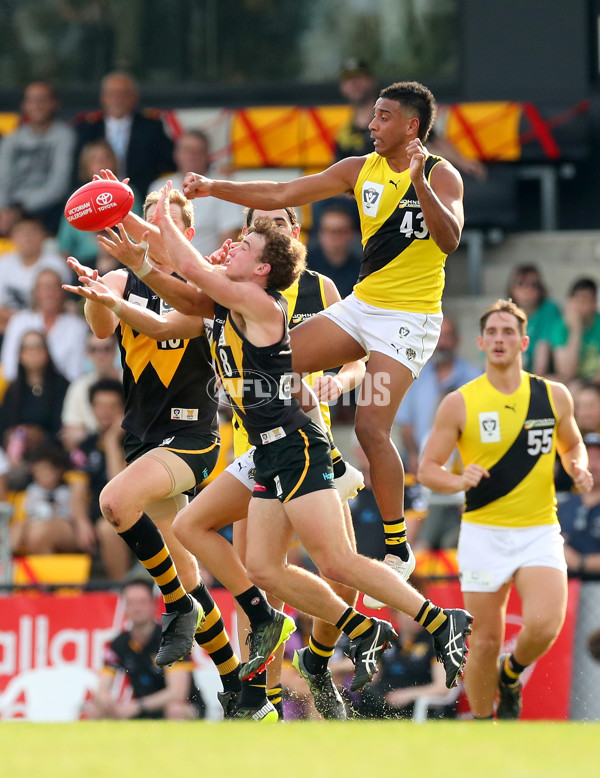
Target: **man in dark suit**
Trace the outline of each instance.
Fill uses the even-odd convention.
[[[173,155],[173,142],[167,135],[157,112],[143,112],[137,109],[139,101],[139,90],[135,79],[126,73],[113,72],[106,75],[101,82],[100,101],[102,110],[89,113],[83,116],[76,125],[78,139],[77,148],[78,155],[84,144],[105,137],[114,149],[119,163],[118,175],[122,178],[128,176],[132,184],[143,197],[146,193],[150,183],[160,175],[175,170]]]

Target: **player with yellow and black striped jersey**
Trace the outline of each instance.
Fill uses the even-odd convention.
[[[359,208],[364,256],[358,282],[352,295],[294,329],[292,333],[293,369],[300,374],[333,368],[368,355],[369,360],[356,415],[355,432],[369,461],[374,493],[383,519],[387,553],[385,561],[407,580],[414,568],[414,557],[406,541],[402,462],[389,434],[397,411],[405,393],[436,346],[442,321],[441,304],[446,256],[458,247],[464,220],[462,181],[458,172],[445,159],[430,156],[424,146],[435,118],[435,101],[429,89],[416,82],[397,82],[382,90],[374,108],[374,117],[369,127],[376,151],[367,156],[345,158],[322,172],[283,183],[215,181],[191,172],[183,179],[186,197],[214,196],[243,205],[269,209],[312,202],[343,193],[353,192]],[[369,597],[371,608],[383,603]]]
[[[590,491],[593,479],[587,468],[587,453],[574,419],[572,398],[565,386],[522,371],[522,354],[530,343],[526,333],[527,315],[511,301],[497,300],[481,317],[481,335],[477,343],[486,356],[486,373],[445,397],[440,406],[418,470],[419,481],[436,492],[467,492],[458,549],[458,561],[465,606],[475,615],[469,666],[464,678],[471,709],[476,718],[492,718],[496,687],[499,692],[497,718],[518,718],[521,708],[521,673],[548,650],[559,633],[565,615],[567,596],[566,562],[557,518],[554,485],[554,466],[557,450],[563,464],[579,491]],[[501,657],[500,668],[496,666],[503,638],[506,607],[513,581],[522,600],[523,625],[512,654]],[[454,474],[443,467],[457,444],[465,466],[463,474]]]
[[[292,371],[287,322],[278,291],[289,287],[304,265],[304,248],[298,242],[279,232],[271,220],[257,220],[239,244],[229,250],[224,272],[199,255],[176,229],[165,206],[169,184],[162,191],[156,214],[164,245],[178,273],[200,289],[198,310],[204,317],[214,316],[213,348],[221,380],[241,414],[248,431],[250,443],[255,443],[255,487],[250,505],[246,562],[251,581],[295,608],[333,624],[350,637],[355,669],[351,689],[359,690],[374,677],[382,652],[396,633],[389,623],[363,617],[333,592],[326,582],[309,572],[287,564],[286,557],[292,535],[296,533],[317,566],[330,579],[387,600],[390,606],[414,616],[433,635],[434,643],[445,668],[448,687],[455,685],[464,665],[471,615],[461,610],[442,610],[429,602],[386,565],[359,555],[350,546],[337,493],[332,487],[333,476],[328,439],[318,426],[304,417],[297,400],[289,394],[287,378]],[[291,634],[284,617],[251,632],[249,659],[241,672],[245,676],[264,666],[271,654]],[[175,524],[180,539],[187,540],[186,518],[193,508],[182,511]],[[251,369],[258,374],[242,386],[242,377]],[[265,415],[262,404],[271,406],[272,414]],[[248,717],[242,708],[237,717]]]
[[[70,264],[89,286],[72,288],[86,298],[86,316],[96,336],[106,337],[118,328],[126,397],[125,444],[128,467],[104,487],[100,500],[102,511],[160,587],[167,611],[163,618],[163,638],[156,664],[169,664],[177,659],[182,647],[179,625],[185,624],[185,646],[188,642],[188,623],[199,629],[195,640],[206,649],[218,668],[226,693],[239,691],[238,669],[239,661],[232,649],[218,608],[200,577],[197,562],[174,536],[171,525],[178,510],[187,503],[186,491],[192,490],[207,477],[216,463],[219,447],[216,419],[216,403],[206,388],[213,374],[206,339],[198,329],[185,338],[154,340],[135,329],[127,315],[128,310],[140,310],[157,317],[168,310],[168,306],[128,269],[112,270],[100,282],[91,280],[97,275],[71,258]],[[179,230],[189,239],[193,233],[193,214],[181,193],[173,193],[169,204]],[[131,243],[126,234],[111,231],[101,239],[104,247],[118,258],[144,249]],[[145,202],[145,217],[151,219],[158,198],[150,195]],[[193,644],[193,633],[188,652]]]

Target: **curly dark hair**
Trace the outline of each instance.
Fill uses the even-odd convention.
[[[419,130],[418,137],[423,143],[427,140],[436,116],[436,106],[435,99],[431,91],[419,82],[412,81],[410,82],[396,82],[381,90],[379,97],[397,101],[404,107],[414,112],[419,121]]]
[[[299,277],[306,267],[306,249],[304,245],[295,239],[281,233],[273,221],[265,216],[257,219],[249,229],[247,234],[255,233],[263,237],[265,242],[263,250],[259,260],[271,266],[267,281],[267,288],[276,291],[282,291],[289,288]]]

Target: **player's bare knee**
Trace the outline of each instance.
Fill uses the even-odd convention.
[[[367,418],[361,419],[357,417],[355,428],[355,433],[359,442],[365,453],[376,448],[390,445],[390,430],[386,428],[379,428],[375,426],[371,420]]]

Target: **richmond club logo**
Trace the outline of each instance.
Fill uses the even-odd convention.
[[[113,198],[113,194],[105,192],[98,195],[96,199],[98,205],[104,206],[111,202]]]

